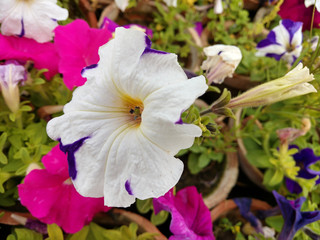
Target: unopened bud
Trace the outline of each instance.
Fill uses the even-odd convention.
[[[303,67],[302,63],[299,63],[294,69],[289,72],[284,76],[280,78],[257,86],[230,100],[230,102],[225,106],[232,109],[242,107],[254,107],[271,104],[280,101],[294,97],[307,94],[313,92],[317,92],[313,85],[307,83],[314,80],[313,74],[309,74],[309,70],[307,67]]]
[[[201,69],[206,70],[206,74],[208,81],[209,86],[213,82],[219,84],[223,82],[226,77],[232,77],[235,70],[243,57],[239,48],[235,46],[218,44],[216,45],[210,46],[203,49],[204,52],[207,58],[202,64]]]
[[[8,61],[4,64],[0,66],[0,85],[2,94],[5,101],[9,109],[13,112],[17,112],[19,108],[20,98],[20,96],[18,84],[20,81],[25,81],[26,79],[26,73],[25,68],[14,61]]]

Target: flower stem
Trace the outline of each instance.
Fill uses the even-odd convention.
[[[310,33],[309,37],[311,40],[312,36],[313,26],[314,22],[315,10],[315,5],[314,3],[313,10],[312,17],[310,29]]]

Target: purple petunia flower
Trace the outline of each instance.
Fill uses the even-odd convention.
[[[174,235],[169,238],[169,240],[183,240],[187,239],[202,240],[214,240],[215,238],[213,234],[211,221],[210,212],[204,203],[200,193],[199,194],[194,186],[190,186],[192,187],[187,187],[181,190],[175,195],[173,195],[173,191],[172,189],[167,193],[163,196],[155,199],[153,199],[154,210],[156,214],[162,210],[171,212],[172,218],[170,225],[170,230]]]
[[[258,218],[250,211],[252,200],[251,198],[235,198],[233,200],[239,208],[241,216],[245,218],[246,220],[250,222],[251,226],[253,226],[257,232],[262,233],[263,233],[262,226],[262,225]]]
[[[302,28],[303,22],[295,22],[288,19],[280,20],[280,24],[271,31],[269,33],[266,39],[260,41],[257,45],[257,50],[256,56],[263,56],[272,57],[279,61],[281,58],[290,64],[293,64],[298,57],[299,57],[302,50],[302,41],[303,37],[302,32]]]
[[[316,181],[316,184],[319,184],[320,182],[320,171],[315,171],[309,168],[310,166],[320,160],[320,156],[316,156],[313,151],[313,150],[309,148],[304,148],[306,149],[303,149],[299,152],[293,155],[294,160],[296,161],[296,165],[300,167],[300,169],[297,176],[298,177],[306,179],[312,179],[318,176],[319,176],[319,177]],[[298,194],[302,192],[302,189],[297,182],[288,178],[285,179],[287,188],[291,193],[295,193]],[[299,148],[296,146],[291,146],[291,148]]]
[[[288,200],[284,197],[275,191],[272,192],[274,196],[282,213],[284,220],[284,224],[280,233],[277,239],[280,240],[291,240],[299,229],[312,222],[320,220],[320,211],[301,212],[301,207],[303,203],[306,199],[302,197],[295,200]]]

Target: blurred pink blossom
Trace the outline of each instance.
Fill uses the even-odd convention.
[[[28,208],[32,215],[41,221],[48,224],[56,223],[58,225],[67,233],[74,233],[82,229],[84,225],[89,223],[97,212],[110,210],[110,208],[104,206],[103,198],[90,198],[81,196],[74,187],[68,173],[68,167],[67,156],[56,146],[46,155],[41,159],[46,169],[36,169],[31,171],[25,178],[24,183],[18,186],[18,190],[21,204]]]
[[[43,73],[47,79],[51,79],[54,75],[58,73],[58,64],[59,58],[53,43],[49,42],[45,43],[39,43],[32,39],[24,38],[20,38],[13,36],[5,36],[0,34],[0,60],[16,60],[22,62],[29,60],[33,61],[35,69],[48,69],[48,72]]]
[[[88,24],[83,20],[78,19],[64,26],[58,26],[55,30],[55,45],[60,57],[59,68],[59,72],[63,74],[63,79],[65,84],[71,91],[73,87],[82,85],[85,83],[86,79],[81,76],[81,72],[83,68],[98,63],[99,59],[98,48],[108,42],[112,36],[112,33],[107,28],[99,29],[90,28]]]

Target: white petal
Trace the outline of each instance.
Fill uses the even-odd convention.
[[[168,7],[169,6],[177,7],[177,0],[164,0],[164,1]]]
[[[4,35],[20,35],[24,29],[24,37],[32,38],[39,42],[46,42],[52,40],[54,28],[58,25],[56,20],[63,20],[67,19],[68,15],[68,11],[56,5],[57,1],[35,0],[33,2],[17,1],[9,1],[5,3],[1,3],[0,12],[1,30]]]
[[[291,45],[295,47],[300,46],[302,45],[303,37],[302,31],[302,27],[301,25],[300,29],[295,32],[292,39],[291,44]]]
[[[146,35],[142,32],[134,29],[116,28],[115,34],[115,38],[118,40],[113,42],[114,46],[112,49],[112,72],[113,80],[115,84],[119,89],[123,89],[122,84],[130,79],[140,60],[140,58],[146,47]],[[108,53],[109,55],[111,51],[103,50],[103,48],[99,51],[100,57],[102,60]],[[110,56],[106,58],[110,59]]]
[[[271,30],[275,32],[276,42],[280,44],[285,48],[290,42],[290,36],[287,29],[281,24]]]
[[[117,6],[121,11],[125,11],[125,10],[128,5],[129,1],[127,0],[115,0],[115,2]]]
[[[179,83],[170,85],[152,93],[144,100],[144,110],[142,114],[142,122],[140,126],[141,130],[145,135],[149,139],[163,149],[174,155],[181,149],[190,147],[193,144],[194,138],[200,136],[202,132],[198,126],[183,124],[184,125],[175,124],[180,118],[181,113],[191,105],[195,99],[204,93],[207,88],[204,76],[199,76]]]
[[[278,54],[280,55],[287,51],[286,50],[285,47],[280,45],[273,44],[262,48],[257,48],[257,50],[256,55],[259,56],[267,56],[265,55],[269,53],[274,54]]]
[[[148,54],[143,54],[140,58],[139,64],[136,68],[131,77],[126,79],[122,79],[121,83],[122,89],[130,95],[134,95],[143,100],[149,96],[152,93],[164,87],[177,83],[181,83],[188,80],[186,75],[178,63],[176,54],[168,54],[146,53]]]
[[[105,184],[105,204],[108,206],[128,206],[134,202],[134,196],[140,199],[144,199],[158,197],[163,195],[176,184],[180,177],[183,170],[183,165],[181,161],[168,154],[145,138],[141,132],[137,129],[130,129],[117,138],[112,147],[109,154],[109,158],[110,160],[107,165]],[[129,195],[125,187],[127,180],[130,186],[133,196]]]
[[[215,14],[219,14],[223,13],[223,11],[222,0],[215,0],[214,11]]]
[[[307,8],[315,4],[316,6],[317,11],[320,12],[320,1],[318,0],[306,0],[304,1],[306,8]]]

